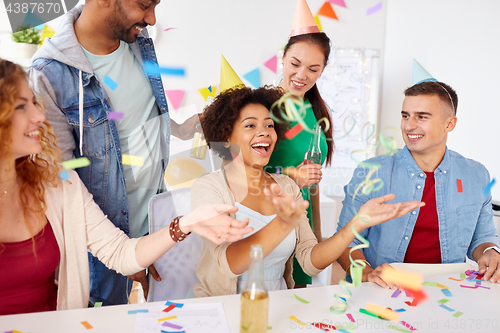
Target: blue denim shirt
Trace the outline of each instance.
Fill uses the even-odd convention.
[[[90,165],[76,170],[79,176],[101,209],[113,223],[128,235],[129,231],[127,191],[123,173],[121,150],[116,123],[108,120],[108,112],[114,110],[101,81],[93,72],[75,36],[73,25],[84,7],[79,5],[66,14],[55,36],[45,41],[42,47],[33,57],[34,61],[28,71],[32,88],[47,111],[46,116],[54,128],[64,159],[81,157],[79,143],[83,139],[83,155],[91,161]],[[102,297],[115,304],[127,303],[126,290],[131,288],[131,283],[127,286],[125,277],[109,270],[89,253],[91,296]],[[162,139],[163,172],[168,162],[170,134],[170,121],[167,103],[160,75],[145,73],[149,80],[162,118],[160,135]],[[152,39],[141,33],[135,42],[130,45],[139,62],[149,61],[158,65]],[[83,138],[79,135],[79,74],[81,70],[84,94],[83,101]]]
[[[490,242],[500,245],[494,225],[491,198],[491,194],[484,195],[483,191],[490,180],[489,173],[483,165],[473,160],[465,158],[456,152],[446,149],[444,159],[434,172],[436,197],[436,204],[438,211],[440,246],[442,263],[457,263],[464,262],[467,255],[471,260],[473,250],[479,245]],[[382,166],[370,179],[381,178],[385,185],[379,190],[366,195],[358,192],[353,201],[353,196],[358,185],[365,180],[369,168],[357,167],[349,184],[344,187],[345,197],[338,227],[338,231],[345,226],[354,215],[354,211],[369,200],[387,194],[395,194],[395,198],[391,203],[421,200],[424,188],[426,175],[418,166],[406,146],[392,156],[380,156],[365,161],[374,164],[378,163]],[[370,242],[370,247],[362,250],[368,262],[374,267],[380,266],[384,263],[403,262],[418,216],[419,208],[402,217],[368,228],[360,234]],[[457,179],[461,179],[463,191],[458,193]],[[360,241],[355,239],[350,246],[360,245]]]

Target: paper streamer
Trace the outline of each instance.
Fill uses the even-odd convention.
[[[144,162],[144,161],[143,157],[138,156],[134,156],[130,155],[122,154],[122,164],[124,165],[139,166],[143,166]]]
[[[445,296],[450,297],[452,297],[452,294],[449,289],[441,289],[441,290]]]
[[[114,120],[123,119],[124,114],[121,112],[111,112],[113,111],[109,112],[107,118],[108,116],[108,120]]]
[[[381,2],[372,7],[368,8],[366,15],[368,16],[373,14],[381,10],[383,5],[383,3]]]
[[[93,327],[86,321],[82,321],[81,324],[87,329],[92,329]]]
[[[305,304],[309,304],[310,302],[300,297],[295,294],[294,293],[295,299],[296,299],[301,302]]]
[[[148,309],[139,309],[135,310],[129,310],[128,313],[129,314],[146,313],[150,312],[148,310]]]
[[[90,166],[90,161],[85,157],[81,157],[79,158],[78,158],[62,162],[62,166],[66,169],[74,169],[88,166],[89,164]]]

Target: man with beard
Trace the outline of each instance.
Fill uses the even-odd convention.
[[[170,120],[167,103],[160,75],[145,69],[144,62],[154,67],[158,66],[152,39],[148,38],[146,27],[155,24],[155,8],[160,0],[87,0],[84,6],[75,7],[65,15],[59,29],[53,38],[46,41],[33,58],[34,62],[29,70],[34,92],[38,95],[47,111],[46,116],[54,128],[58,144],[64,160],[86,156],[92,162],[89,166],[77,169],[79,176],[93,196],[95,201],[113,223],[131,237],[140,237],[148,232],[147,210],[149,199],[164,188],[163,175],[168,160],[170,131],[176,136],[185,139],[191,137],[198,115],[193,116],[181,126]],[[89,254],[91,297],[105,299],[114,304],[126,303],[131,286],[126,277],[109,270],[96,258]],[[142,283],[146,297],[148,288],[145,271],[130,277]],[[144,166],[131,166],[126,155],[143,158]],[[108,118],[110,112],[120,112],[124,117],[115,121]],[[151,265],[149,270],[157,281],[161,279]]]

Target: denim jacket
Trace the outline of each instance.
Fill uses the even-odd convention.
[[[484,195],[483,191],[490,180],[489,173],[483,165],[473,160],[465,158],[456,152],[446,149],[445,155],[441,163],[434,172],[441,255],[442,263],[455,263],[464,262],[467,255],[471,260],[474,249],[483,243],[490,242],[500,245],[493,221],[493,214],[490,193]],[[396,194],[392,203],[403,202],[414,200],[421,201],[424,188],[426,175],[418,166],[406,146],[392,156],[380,156],[365,161],[371,164],[381,164],[380,168],[370,179],[380,178],[383,182],[383,187],[366,195],[358,192],[353,200],[357,185],[364,181],[370,168],[361,166],[356,169],[350,183],[344,187],[345,197],[338,227],[338,231],[345,226],[362,204],[373,198],[388,194]],[[380,266],[384,263],[403,262],[418,216],[419,208],[401,217],[366,229],[360,234],[370,242],[369,247],[362,250],[368,262],[374,267]],[[349,247],[361,244],[356,238]],[[457,180],[461,180],[462,190],[460,193]]]
[[[114,110],[106,91],[102,87],[102,78],[97,77],[87,60],[75,35],[73,24],[83,10],[83,6],[77,6],[66,14],[54,37],[46,40],[38,52],[34,55],[32,64],[28,71],[32,88],[45,109],[47,119],[54,128],[57,139],[57,144],[61,151],[64,160],[85,156],[91,161],[90,165],[76,170],[79,176],[101,209],[113,223],[129,235],[129,217],[126,185],[124,179],[121,151],[116,123],[107,119],[108,112]],[[126,278],[108,269],[89,254],[91,289],[91,296],[104,298],[115,304],[127,303],[126,289],[130,289],[131,283],[127,285]],[[160,112],[162,144],[163,172],[168,162],[170,133],[170,121],[167,103],[160,75],[147,75],[149,80]],[[145,28],[130,46],[140,63],[148,61],[158,65],[152,39],[148,38]],[[80,80],[83,87],[83,122],[80,122],[79,98]],[[80,129],[84,133],[80,137]]]

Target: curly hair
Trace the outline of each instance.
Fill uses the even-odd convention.
[[[60,159],[59,149],[55,146],[56,138],[53,133],[52,126],[46,121],[40,125],[40,138],[41,152],[35,155],[24,156],[15,160],[15,169],[17,176],[21,183],[20,196],[20,200],[25,220],[33,238],[34,237],[32,227],[29,222],[30,211],[36,214],[44,214],[47,208],[45,200],[45,185],[56,187],[60,182],[58,175],[61,167],[57,163]],[[11,138],[12,126],[11,119],[14,112],[15,103],[20,95],[20,84],[21,80],[28,80],[28,76],[20,66],[8,61],[0,59],[0,158],[6,162],[13,158],[11,149],[12,137]],[[35,199],[30,202],[30,198]]]
[[[269,110],[273,104],[283,95],[283,89],[271,86],[265,86],[257,89],[253,89],[245,87],[240,87],[226,90],[217,96],[211,105],[206,107],[204,111],[205,118],[202,123],[203,129],[208,146],[212,149],[222,158],[228,161],[232,160],[232,156],[229,148],[223,146],[232,134],[234,125],[239,116],[241,110],[246,106],[250,104],[261,104]],[[284,139],[284,134],[289,126],[286,122],[280,123],[275,122],[274,127],[279,141]],[[279,111],[273,114],[278,115]]]

